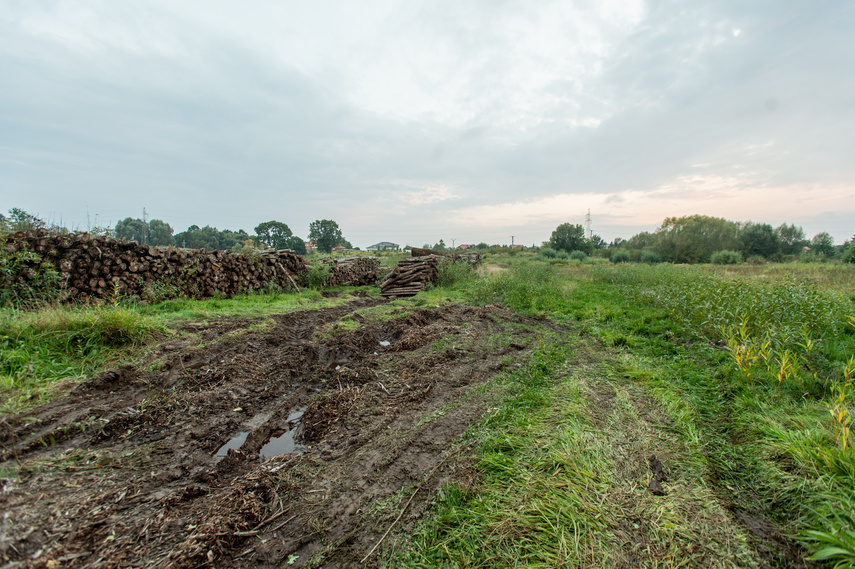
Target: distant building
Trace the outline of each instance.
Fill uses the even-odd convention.
[[[365,249],[368,251],[385,251],[389,250],[392,251],[396,251],[399,249],[399,245],[395,243],[389,242],[379,242],[379,243],[369,246]]]
[[[470,244],[462,244],[458,246],[458,249],[462,250],[466,250],[472,247],[472,245]]]
[[[304,244],[306,248],[307,252],[316,250],[316,248],[313,242],[311,241],[307,241],[309,242],[305,242]]]
[[[336,244],[338,245],[334,246],[332,250],[335,251],[341,251],[346,249],[346,247],[345,246],[341,244]]]

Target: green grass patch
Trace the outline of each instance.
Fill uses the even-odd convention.
[[[128,349],[139,346],[165,332],[165,328],[155,320],[127,307],[89,307],[73,308],[53,306],[30,312],[22,312],[7,310],[0,312],[0,387],[3,397],[2,412],[15,412],[46,400],[57,382],[92,374],[106,364],[126,354]]]

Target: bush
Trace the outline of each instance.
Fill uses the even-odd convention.
[[[855,263],[855,241],[853,241],[844,249],[839,259],[844,263]]]
[[[588,257],[588,255],[584,252],[579,250],[575,250],[569,254],[569,258],[574,260],[585,261]]]
[[[619,249],[612,252],[610,256],[610,261],[613,263],[626,263],[630,262],[630,253],[623,249]]]
[[[473,268],[468,262],[462,261],[455,262],[449,259],[442,259],[438,266],[438,275],[436,285],[440,287],[449,287],[459,283],[463,283],[473,279],[475,274]]]
[[[14,252],[8,251],[5,246],[5,239],[0,239],[0,306],[9,306],[23,308],[31,308],[57,298],[59,294],[59,285],[60,277],[54,266],[48,262],[44,262],[38,254],[25,250]]]
[[[661,262],[661,258],[660,254],[654,251],[648,251],[650,250],[641,252],[639,262],[647,264],[657,264]]]
[[[710,262],[717,265],[728,265],[741,263],[743,259],[741,253],[737,251],[725,250],[715,252],[711,255]]]
[[[308,288],[315,289],[319,289],[324,286],[332,271],[331,265],[325,264],[319,260],[310,264],[302,275],[302,285]]]
[[[543,247],[540,251],[540,255],[545,258],[548,259],[553,258],[555,257],[557,252],[553,249],[549,247]]]

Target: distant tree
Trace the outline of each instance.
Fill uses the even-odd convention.
[[[439,251],[445,251],[447,247],[443,240],[444,239],[440,239],[438,243],[434,244],[433,249]]]
[[[150,245],[161,246],[170,246],[174,244],[173,229],[169,224],[161,220],[153,219],[149,222],[148,233],[148,240]]]
[[[625,246],[627,242],[627,240],[620,237],[616,237],[608,246],[610,248],[621,248]]]
[[[341,230],[336,222],[332,220],[316,220],[310,224],[309,239],[314,242],[318,250],[329,254],[335,246],[341,242],[343,238]]]
[[[656,235],[652,233],[644,231],[634,235],[624,242],[624,247],[635,250],[640,250],[653,247],[656,241]]]
[[[9,211],[9,218],[0,214],[0,228],[9,231],[28,231],[41,229],[47,227],[47,223],[43,220],[34,215],[27,212],[19,208],[11,208]]]
[[[287,240],[285,248],[290,249],[294,251],[300,255],[306,255],[307,251],[304,240],[297,236],[292,236]]]
[[[289,227],[284,223],[277,221],[269,221],[258,224],[254,229],[259,241],[268,247],[276,249],[282,249],[287,248],[287,242],[294,235]]]
[[[599,249],[607,247],[608,245],[602,237],[594,233],[590,239],[591,245],[595,249]]]
[[[654,250],[660,254],[664,260],[679,263],[695,263],[708,262],[713,252],[724,250],[737,250],[741,244],[739,240],[739,226],[734,222],[724,219],[700,215],[666,218],[657,230],[657,238]]]
[[[574,226],[568,223],[565,223],[560,225],[553,231],[549,242],[551,247],[556,250],[563,250],[569,253],[574,250],[578,250],[588,253],[590,250],[590,242],[585,238],[583,226],[578,224]]]
[[[481,242],[474,246],[475,249],[483,250],[491,248],[490,247],[487,243],[483,242]]]
[[[114,234],[116,238],[129,241],[135,241],[141,244],[148,244],[149,230],[149,225],[144,221],[140,219],[135,219],[128,217],[116,223],[114,230]]]
[[[821,232],[814,236],[811,241],[811,251],[816,254],[821,255],[827,258],[833,256],[835,249],[832,236],[826,232]]]
[[[781,245],[781,253],[785,255],[797,255],[802,251],[803,247],[808,245],[803,229],[792,224],[788,225],[784,223],[775,229],[775,231],[779,238]]]
[[[749,222],[744,228],[740,234],[740,238],[742,242],[742,251],[746,257],[760,256],[768,259],[781,251],[781,242],[779,236],[771,225],[767,224],[757,224]]]

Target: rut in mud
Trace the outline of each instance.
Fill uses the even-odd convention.
[[[489,403],[483,390],[474,389],[525,355],[533,338],[533,322],[497,306],[389,311],[385,319],[366,319],[360,312],[385,302],[363,299],[339,307],[277,316],[262,327],[245,320],[226,320],[192,329],[204,341],[196,346],[175,338],[164,344],[156,359],[141,367],[123,367],[82,383],[69,395],[2,423],[2,468],[20,467],[20,483],[6,483],[0,496],[0,562],[22,567],[94,567],[301,566],[312,560],[313,566],[371,566],[378,554],[362,562],[400,513],[396,531],[404,531],[418,517],[437,488],[466,469],[467,452],[451,442],[485,413]],[[351,326],[334,326],[346,316]]]

